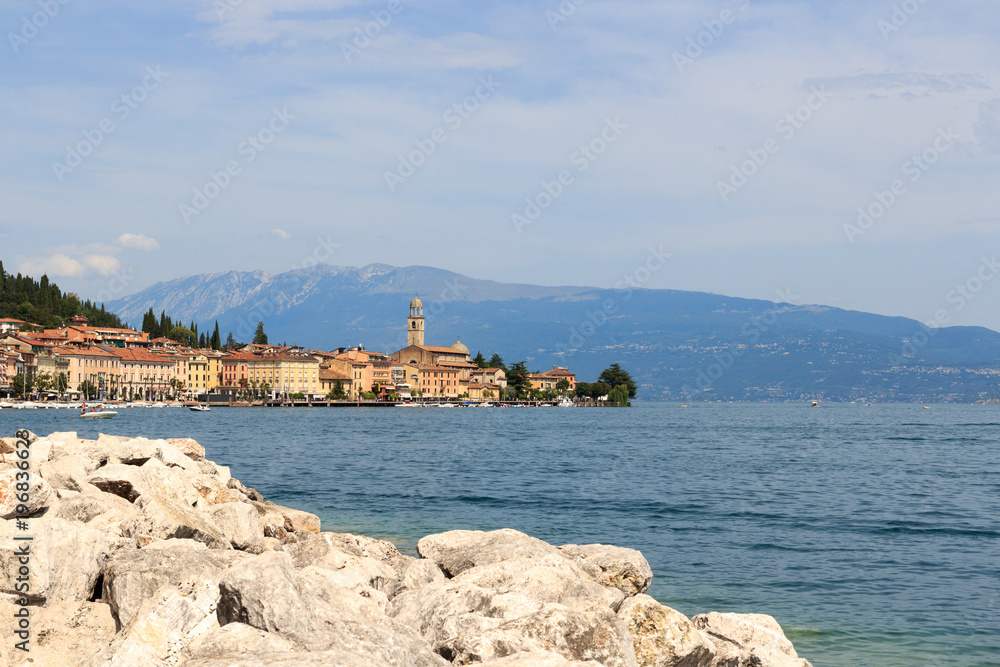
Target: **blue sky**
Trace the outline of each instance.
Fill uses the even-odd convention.
[[[310,0],[190,0],[140,4],[76,0],[9,0],[0,7],[0,203],[0,255],[7,270],[47,275],[87,298],[114,298],[178,276],[232,270],[288,271],[317,256],[334,264],[425,264],[507,282],[612,286],[644,264],[652,246],[673,257],[643,285],[776,300],[779,290],[796,300],[928,320],[1000,328],[1000,283],[990,262],[1000,251],[998,16],[993,3],[968,1],[846,2],[680,1],[450,2]]]

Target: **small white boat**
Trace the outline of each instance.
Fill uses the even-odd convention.
[[[573,401],[563,396],[558,403],[556,407],[566,408],[570,408],[575,407]]]
[[[199,405],[195,405],[193,406],[189,406],[190,411],[200,411],[198,412],[210,411],[210,408],[207,406]]]
[[[87,412],[80,415],[80,419],[112,419],[117,415],[117,411],[107,410],[100,410],[102,411]]]

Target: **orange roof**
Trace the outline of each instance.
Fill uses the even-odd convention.
[[[52,350],[62,356],[92,356],[116,358],[118,356],[97,346],[77,347],[58,346]]]
[[[161,355],[156,355],[144,350],[136,348],[110,348],[109,351],[123,361],[127,362],[142,363],[150,363],[173,364],[173,361]]]
[[[435,353],[459,355],[468,356],[468,353],[462,352],[461,351],[451,347],[423,346],[413,346]]]

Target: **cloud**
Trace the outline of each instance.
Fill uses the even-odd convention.
[[[288,240],[292,238],[291,234],[284,230],[277,228],[271,230],[271,234],[282,240]]]
[[[147,251],[159,249],[160,245],[156,239],[140,234],[139,235],[127,233],[118,237],[116,243],[123,248],[131,248]]]
[[[46,258],[19,258],[19,266],[22,273],[33,276],[49,275],[55,277],[82,276],[85,272],[85,268],[82,263],[64,254],[58,253]]]
[[[83,258],[84,264],[90,269],[105,277],[111,276],[120,270],[121,265],[117,258],[109,255],[88,255]]]

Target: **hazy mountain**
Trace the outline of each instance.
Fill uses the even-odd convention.
[[[138,293],[105,305],[131,323],[139,322],[150,307],[210,330],[217,318],[224,336],[231,330],[238,340],[249,340],[259,319],[272,340],[321,349],[360,344],[374,350],[393,351],[405,345],[405,320],[412,295],[419,294],[425,305],[428,344],[450,345],[460,338],[473,351],[498,352],[509,362],[526,360],[533,370],[567,364],[585,380],[593,380],[609,363],[621,362],[643,386],[642,397],[723,400],[794,400],[803,398],[898,400],[976,400],[1000,397],[1000,333],[983,328],[957,327],[929,330],[917,321],[819,306],[803,306],[671,290],[620,290],[585,287],[546,287],[482,281],[435,268],[372,265],[360,268],[324,266],[277,275],[261,272],[202,275],[158,284]]]

